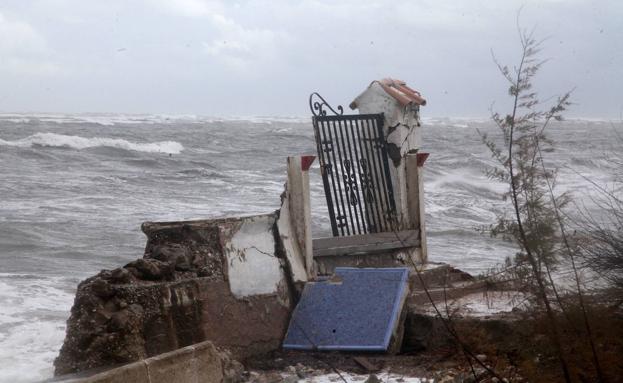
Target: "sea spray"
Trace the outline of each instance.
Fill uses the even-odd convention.
[[[0,145],[18,147],[60,147],[78,149],[78,150],[97,147],[111,147],[140,152],[174,154],[179,154],[184,148],[180,143],[173,141],[168,141],[149,143],[135,143],[123,139],[95,137],[89,138],[79,136],[67,135],[45,132],[47,133],[37,133],[28,137],[12,141],[7,141],[0,138]]]

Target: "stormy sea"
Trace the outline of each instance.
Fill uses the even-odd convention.
[[[48,115],[0,115],[0,382],[32,382],[50,378],[53,373],[53,362],[62,343],[75,289],[79,281],[104,269],[115,268],[143,255],[145,239],[139,228],[143,221],[183,220],[262,213],[277,210],[285,178],[285,156],[315,153],[312,125],[308,118],[204,118],[192,116]],[[507,187],[488,179],[484,173],[492,161],[476,130],[496,134],[495,127],[486,119],[423,119],[423,151],[432,153],[425,165],[425,189],[429,260],[437,262],[447,262],[471,273],[480,273],[501,262],[516,251],[511,244],[480,233],[477,229],[490,224],[507,205],[500,197]],[[549,137],[555,141],[556,150],[545,154],[548,165],[559,169],[557,191],[571,191],[579,204],[593,210],[592,197],[596,192],[590,181],[607,186],[617,169],[611,157],[621,153],[621,121],[573,120],[554,124],[549,129]],[[313,228],[315,237],[330,235],[330,227],[317,162],[311,171]]]

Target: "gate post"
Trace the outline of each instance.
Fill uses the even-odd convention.
[[[428,261],[426,236],[425,213],[425,208],[423,182],[423,165],[428,156],[428,153],[411,153],[406,155],[406,168],[408,215],[410,219],[409,228],[418,230],[419,234],[421,253],[416,255],[416,259],[424,263]]]
[[[315,277],[312,242],[310,202],[309,176],[308,171],[316,156],[295,156],[287,158],[287,179],[284,192],[282,196],[282,203],[277,223],[279,234],[283,244],[293,281],[297,284],[303,283]]]
[[[385,79],[378,81],[373,81],[366,90],[357,97],[350,105],[351,109],[358,109],[360,114],[377,113],[383,113],[385,119],[383,129],[387,144],[387,152],[390,159],[390,171],[394,192],[396,211],[396,221],[399,229],[414,228],[415,223],[423,224],[423,217],[410,213],[409,200],[408,174],[407,156],[416,154],[421,144],[421,138],[419,112],[420,106],[427,103],[419,93],[408,87],[403,81],[392,79]]]

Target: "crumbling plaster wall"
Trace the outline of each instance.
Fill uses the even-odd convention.
[[[275,254],[275,241],[273,233],[273,227],[275,223],[273,216],[259,216],[250,218],[243,222],[231,238],[227,240],[224,246],[224,250],[227,261],[228,279],[231,292],[238,298],[243,298],[256,295],[273,294],[279,290],[279,284],[286,279],[282,266],[283,260],[278,258]]]

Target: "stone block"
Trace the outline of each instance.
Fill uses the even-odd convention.
[[[218,382],[224,379],[225,362],[214,345],[210,342],[203,342],[192,346],[194,355],[196,374],[200,382]]]
[[[159,355],[145,360],[149,377],[149,383],[165,383],[176,382],[199,383],[200,381],[196,367],[196,361],[194,351],[192,347],[185,347],[172,352]]]
[[[85,372],[86,377],[61,377],[53,381],[72,383],[183,383],[225,382],[223,370],[227,369],[230,375],[229,380],[234,380],[243,372],[232,369],[237,363],[229,358],[227,354],[218,350],[211,342],[207,341],[162,354],[136,362],[94,374],[89,376],[89,371]]]

